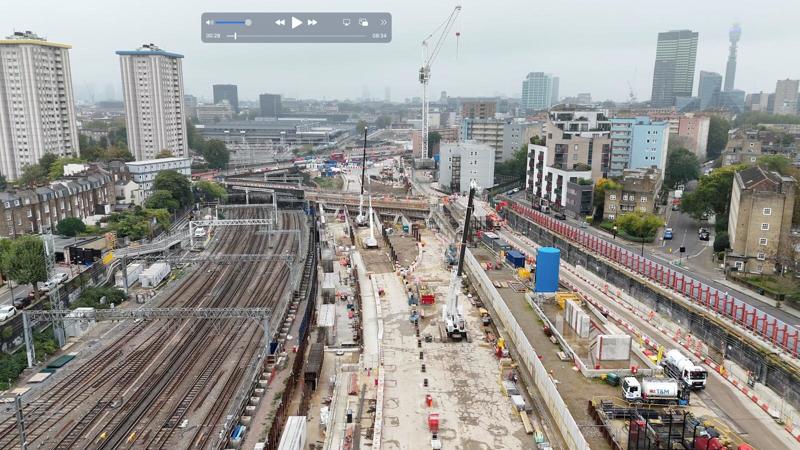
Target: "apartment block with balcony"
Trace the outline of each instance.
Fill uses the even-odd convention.
[[[792,246],[790,240],[796,182],[794,178],[781,176],[775,172],[770,172],[758,166],[752,166],[735,173],[732,189],[728,223],[728,231],[730,247],[725,256],[725,266],[742,272],[759,273],[781,273],[783,269],[794,265]]]
[[[494,118],[497,110],[497,102],[493,100],[462,100],[460,106],[460,113],[462,120],[467,118],[474,119],[487,119]]]
[[[663,172],[666,164],[669,136],[669,124],[665,122],[652,122],[649,117],[642,116],[633,118],[617,118],[611,119],[611,155],[608,176],[613,177],[622,177],[625,169],[644,169],[656,167]]]
[[[465,141],[472,140],[489,146],[495,151],[495,161],[498,163],[503,161],[503,150],[504,128],[507,121],[499,119],[477,119],[463,118],[460,134],[460,140]]]
[[[656,211],[656,198],[662,186],[662,181],[661,171],[655,167],[648,169],[624,169],[619,185],[620,189],[606,189],[605,193],[603,217],[608,220],[613,220],[621,215],[634,212],[651,213]]]
[[[581,179],[592,179],[592,171],[590,166],[579,161],[569,166],[563,161],[572,159],[570,155],[574,156],[576,161],[581,154],[579,149],[570,154],[568,146],[562,148],[563,143],[552,149],[548,142],[548,146],[534,145],[528,145],[528,161],[529,167],[526,178],[526,190],[529,196],[534,202],[541,201],[549,205],[557,205],[564,208],[567,204],[567,188],[569,182],[577,183]]]

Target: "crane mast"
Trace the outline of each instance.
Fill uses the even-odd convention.
[[[472,180],[470,188],[461,241],[461,245],[457,267],[454,269],[445,306],[442,314],[447,334],[450,338],[459,339],[466,336],[466,324],[458,302],[458,295],[461,290],[461,280],[466,249],[467,242],[470,230],[470,220],[474,211],[474,198],[477,186]]]
[[[364,188],[365,177],[366,161],[367,135],[367,126],[364,129],[364,142],[363,149],[362,166],[361,181],[359,201],[359,209],[358,214],[356,218],[356,226],[363,226],[366,222],[365,217],[363,212]]]
[[[430,151],[428,145],[429,123],[429,117],[428,85],[431,74],[431,67],[443,45],[446,38],[455,22],[456,19],[461,10],[461,6],[457,5],[446,20],[422,41],[422,56],[423,64],[419,71],[419,80],[422,85],[422,158],[431,158]],[[433,38],[439,31],[441,31],[431,51],[429,51],[429,40]]]

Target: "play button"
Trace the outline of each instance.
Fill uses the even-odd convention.
[[[294,29],[303,24],[303,21],[296,18],[297,17],[292,16],[291,19],[291,28]]]

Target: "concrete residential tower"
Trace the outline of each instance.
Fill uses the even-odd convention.
[[[690,30],[674,30],[666,32],[659,33],[653,80],[651,100],[652,106],[657,108],[674,106],[676,97],[692,97],[696,56],[698,41],[698,33]]]
[[[0,42],[0,172],[10,180],[16,180],[21,174],[24,166],[35,164],[46,152],[60,156],[79,155],[78,136],[69,58],[69,45],[49,42],[29,31],[15,33]]]
[[[131,151],[136,160],[146,160],[155,158],[161,151],[167,150],[175,157],[187,156],[188,148],[184,110],[184,91],[181,62],[183,55],[164,51],[153,44],[145,44],[141,48],[131,51],[116,51],[120,58],[125,106],[128,144]]]
[[[541,72],[530,72],[522,84],[522,93],[521,106],[528,111],[540,111],[549,109],[552,103],[553,93],[553,77],[549,74]]]

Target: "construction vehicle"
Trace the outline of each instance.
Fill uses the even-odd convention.
[[[685,356],[677,349],[672,349],[667,352],[665,357],[661,362],[665,374],[672,378],[679,380],[685,383],[692,389],[705,389],[708,374],[705,368],[697,365],[690,359]]]
[[[368,211],[369,217],[368,217],[370,233],[364,240],[364,244],[365,248],[369,249],[373,249],[378,247],[378,243],[375,237],[374,225],[373,220],[373,211],[371,199],[371,195],[369,195],[369,207]]]
[[[470,186],[467,209],[465,215],[459,257],[456,269],[454,270],[445,304],[442,312],[443,320],[447,335],[453,339],[457,339],[466,338],[466,323],[458,301],[458,296],[462,289],[462,284],[461,280],[463,269],[467,241],[470,229],[470,220],[473,214],[474,208],[474,200],[476,188],[476,184],[473,179]]]
[[[431,67],[438,55],[443,45],[461,10],[461,6],[457,5],[446,20],[422,41],[423,64],[419,71],[419,80],[422,85],[422,148],[421,157],[425,159],[433,157],[428,145],[429,121],[429,113],[428,86],[431,74]],[[441,33],[431,51],[429,51],[429,40],[433,38],[441,29]]]
[[[690,390],[686,384],[680,381],[670,378],[645,378],[640,381],[635,377],[630,376],[624,377],[621,386],[623,398],[629,403],[660,404],[678,406],[676,405],[685,406],[689,404],[689,394]]]
[[[364,214],[363,210],[365,171],[367,164],[366,158],[367,136],[367,126],[364,129],[364,138],[363,153],[362,164],[361,181],[359,201],[359,210],[355,220],[356,226],[362,227],[366,226],[367,222],[366,217]]]

